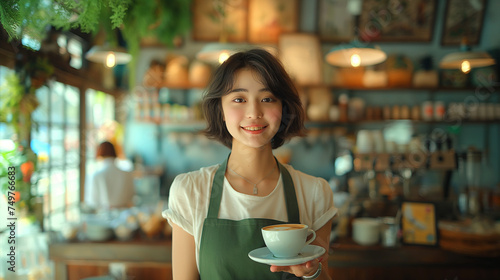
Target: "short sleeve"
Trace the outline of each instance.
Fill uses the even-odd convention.
[[[315,190],[313,209],[313,229],[317,230],[324,226],[325,224],[337,214],[338,209],[334,205],[333,197],[333,193],[327,181],[319,177],[317,181],[318,186]]]
[[[162,212],[162,216],[167,219],[169,223],[173,223],[179,226],[187,232],[192,235],[194,231],[194,216],[193,212],[195,208],[192,204],[193,202],[193,192],[194,184],[189,175],[187,174],[179,174],[174,180],[171,186],[168,201],[168,208]]]

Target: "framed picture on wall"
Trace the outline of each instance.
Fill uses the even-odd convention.
[[[248,0],[242,0],[220,1],[216,0],[212,1],[200,0],[193,0],[192,8],[193,10],[193,21],[192,36],[194,41],[219,41],[223,39],[229,42],[243,42],[247,40],[247,10]],[[224,36],[227,38],[222,38]]]
[[[318,7],[318,23],[317,29],[320,40],[324,42],[347,42],[352,40],[355,35],[355,20],[354,16],[350,14],[347,8],[348,2],[350,0],[319,0]]]
[[[443,45],[460,45],[463,39],[466,38],[468,45],[475,45],[479,44],[484,18],[485,8],[486,10],[487,0],[468,1],[460,0],[447,0],[441,43]]]
[[[436,12],[436,0],[423,0],[419,1],[407,0],[391,1],[393,0],[364,0],[358,26],[360,40],[367,42],[428,42],[432,41]]]
[[[284,33],[279,38],[279,48],[280,58],[287,72],[296,83],[300,85],[320,85],[322,82],[322,55],[319,38],[315,34],[301,33]]]
[[[436,246],[438,245],[438,232],[435,203],[425,202],[403,201],[401,205],[401,219],[402,241],[405,244],[413,245]]]
[[[284,33],[295,32],[298,30],[298,18],[299,0],[249,0],[248,12],[249,14],[248,27],[248,41],[251,43],[278,43],[280,34]]]

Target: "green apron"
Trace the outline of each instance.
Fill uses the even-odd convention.
[[[271,272],[269,265],[255,262],[248,257],[248,253],[253,250],[265,246],[261,233],[261,228],[268,225],[275,224],[281,224],[286,222],[269,219],[251,218],[237,221],[225,219],[218,219],[218,215],[219,211],[223,188],[224,176],[227,164],[227,159],[218,169],[214,177],[212,187],[207,217],[204,222],[200,246],[199,264],[200,268],[200,278],[204,280],[267,279],[298,279],[293,275],[285,274],[280,272],[276,273]],[[278,162],[282,177],[285,195],[288,220],[289,223],[300,223],[299,212],[295,191],[292,179],[288,171]]]

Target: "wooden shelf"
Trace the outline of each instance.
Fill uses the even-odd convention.
[[[136,120],[135,122],[143,124],[155,125],[163,129],[170,130],[175,130],[180,131],[187,130],[185,131],[201,130],[205,128],[206,124],[203,120],[199,120],[179,121],[156,121]]]
[[[324,87],[329,88],[333,90],[360,91],[360,92],[379,91],[397,92],[398,91],[429,91],[433,92],[442,91],[450,92],[465,91],[474,91],[478,89],[486,90],[490,90],[492,93],[500,91],[500,87],[496,86],[490,86],[484,85],[486,86],[468,87],[459,88],[449,87],[431,87],[433,88],[425,87],[420,88],[418,87],[375,87],[371,88],[367,87],[346,87],[326,85],[317,85],[315,86],[298,86],[302,88],[307,88]]]
[[[498,92],[500,88],[499,86],[488,86],[466,87],[462,88],[448,87],[421,87],[423,88],[415,87],[375,87],[371,88],[367,87],[347,87],[327,85],[299,85],[296,87],[305,89],[310,88],[328,88],[332,90],[360,91],[368,92],[369,91],[386,91],[390,92],[403,91],[430,91],[434,92],[441,91],[453,92],[462,91],[474,91],[480,89],[491,90],[493,94],[493,92]],[[198,89],[202,90],[206,88],[206,87],[200,85],[182,84],[165,84],[161,87],[156,89],[166,88],[173,89],[182,89],[186,90],[191,89]]]
[[[469,120],[458,122],[436,121],[426,121],[418,120],[420,121],[408,120],[363,120],[361,121],[340,122],[336,121],[306,121],[305,126],[308,128],[330,128],[338,126],[368,125],[372,124],[375,125],[379,125],[395,121],[409,121],[413,124],[418,125],[447,125],[452,126],[459,125],[467,125],[482,124],[486,125],[495,124],[500,124],[500,120],[487,120],[483,121],[479,120]],[[171,121],[167,122],[161,121],[158,122],[154,121],[137,121],[137,123],[156,125],[162,129],[170,131],[195,131],[204,129],[206,125],[205,121],[199,120],[200,121],[193,120],[184,122],[180,121]]]
[[[334,121],[306,121],[306,127],[330,127],[336,125],[340,125],[344,126],[349,125],[377,124],[380,124],[395,121],[409,121],[415,124],[422,125],[447,125],[454,126],[452,125],[473,124],[500,124],[500,120],[474,120],[452,121],[427,121],[419,120],[397,119],[389,119],[385,120],[365,120],[344,122]]]
[[[162,90],[160,89],[166,88],[176,90],[174,89],[180,90],[184,90],[197,89],[202,90],[206,88],[202,85],[197,85],[184,83],[168,84],[164,83],[161,87],[147,87],[145,88],[151,89]]]

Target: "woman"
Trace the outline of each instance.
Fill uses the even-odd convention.
[[[328,250],[332,219],[336,213],[333,203],[333,195],[326,180],[304,174],[287,165],[280,165],[273,155],[272,150],[279,147],[287,140],[294,136],[303,135],[304,112],[296,89],[280,62],[272,55],[260,48],[234,54],[216,70],[203,101],[203,110],[208,126],[205,132],[208,137],[219,141],[231,149],[230,155],[224,163],[177,176],[171,187],[169,199],[169,208],[163,213],[173,227],[173,279],[291,279],[284,272],[306,279],[329,279],[327,253],[323,256],[299,265],[287,266],[270,266],[254,262],[247,256],[251,250],[265,246],[260,229],[264,226],[285,222],[306,224],[316,232],[317,236],[313,244],[321,246]]]
[[[133,198],[135,193],[132,173],[119,169],[116,165],[115,161],[117,157],[116,151],[113,144],[107,141],[100,143],[97,149],[96,157],[101,163],[100,167],[91,177],[87,182],[85,192],[85,203],[93,208],[100,210],[107,210],[111,208],[124,208],[133,206]]]

